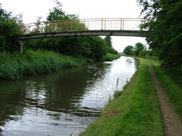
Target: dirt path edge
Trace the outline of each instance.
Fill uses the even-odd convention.
[[[151,65],[150,63],[149,65],[149,69],[152,80],[153,83],[157,94],[158,99],[160,106],[161,113],[162,117],[164,130],[165,136],[182,136],[182,124],[178,115],[174,110],[174,108],[172,104],[170,102],[167,95],[161,85],[159,80],[157,78],[155,74]]]

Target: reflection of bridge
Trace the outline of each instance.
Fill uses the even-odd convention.
[[[98,19],[82,19],[78,20],[78,19],[62,21],[46,22],[42,22],[29,24],[25,25],[24,30],[25,34],[19,37],[19,42],[21,46],[21,50],[23,53],[23,41],[30,39],[43,38],[55,37],[70,36],[104,36],[108,35],[115,36],[129,36],[142,37],[142,36],[139,30],[140,30],[140,24],[142,23],[142,19],[140,18],[104,18],[100,19],[96,18]]]

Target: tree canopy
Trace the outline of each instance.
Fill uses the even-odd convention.
[[[143,56],[144,52],[146,52],[146,46],[139,42],[137,43],[136,43],[134,47],[132,45],[128,45],[127,48],[126,46],[123,52],[125,55],[134,56],[132,55],[139,56]]]
[[[130,45],[129,45],[126,47],[125,48],[123,52],[124,54],[130,56],[134,55],[134,47]]]
[[[145,46],[141,43],[139,42],[135,44],[135,55],[138,56],[139,56],[140,52],[145,49]]]
[[[164,63],[169,66],[175,66],[179,67],[182,63],[182,34],[182,5],[182,0],[138,0],[138,1],[142,7],[143,6],[142,14],[145,16],[143,25],[140,27],[144,30],[148,30],[146,34],[146,39],[150,47],[159,57],[159,59],[163,60]]]
[[[51,10],[50,11],[48,16],[47,17],[47,21],[57,21],[60,20],[58,21],[62,20],[77,19],[78,17],[76,15],[72,14],[68,14],[62,10],[62,4],[58,1],[54,1],[56,2],[56,6]]]
[[[110,35],[108,35],[104,38],[107,44],[107,46],[112,47],[112,39]]]
[[[16,49],[17,45],[17,36],[22,33],[21,29],[22,25],[21,18],[15,17],[14,18],[11,14],[11,12],[8,12],[2,8],[2,6],[0,3],[0,51],[11,50],[12,50]]]

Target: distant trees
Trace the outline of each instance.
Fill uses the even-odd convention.
[[[128,45],[124,50],[123,52],[125,55],[132,56],[134,55],[134,47],[130,45]]]
[[[118,53],[112,46],[112,39],[110,35],[107,35],[104,39],[106,43],[107,47],[108,53],[114,54],[118,54]]]
[[[125,55],[130,56],[134,56],[146,58],[156,60],[158,60],[158,56],[156,55],[156,51],[155,53],[152,49],[147,49],[146,46],[139,42],[134,45],[135,46],[129,45],[126,47],[125,48],[123,52]]]
[[[135,44],[135,51],[134,51],[136,56],[139,56],[140,52],[144,50],[146,48],[144,44],[143,46],[143,44],[139,42]]]
[[[55,1],[56,3],[56,7],[55,7],[51,10],[50,11],[48,16],[47,17],[47,21],[51,21],[62,20],[63,22],[63,20],[78,19],[78,17],[76,15],[72,14],[68,14],[62,11],[62,5],[59,1]]]
[[[136,43],[134,47],[132,45],[128,45],[124,50],[123,52],[125,55],[134,56],[132,55],[138,56],[142,56],[146,53],[143,52],[147,52],[146,47],[146,46],[139,42],[137,43]]]
[[[110,35],[108,35],[104,38],[108,47],[112,47],[112,40]]]

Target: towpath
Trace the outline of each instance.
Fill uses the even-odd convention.
[[[149,63],[150,76],[151,74],[152,81],[154,85],[157,95],[160,106],[162,119],[163,120],[163,124],[165,136],[182,136],[182,122],[181,122],[179,117],[177,113],[174,111],[174,107],[173,106],[170,102],[167,95],[164,90],[156,76],[151,65]]]

